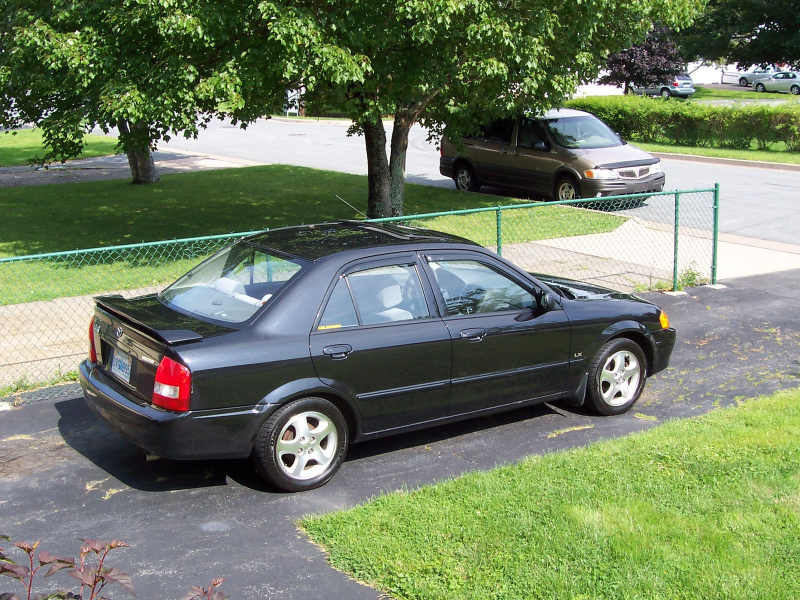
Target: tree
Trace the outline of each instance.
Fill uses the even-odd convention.
[[[607,73],[599,79],[599,83],[622,86],[626,95],[631,85],[638,87],[652,87],[661,84],[686,71],[686,65],[678,45],[671,39],[669,30],[663,27],[654,27],[641,43],[614,54],[607,59],[606,65]]]
[[[679,33],[677,39],[688,59],[693,60],[699,58],[714,62],[719,61],[738,64],[742,69],[755,65],[786,64],[800,69],[800,2],[796,0],[764,0],[757,2],[750,0],[709,0],[703,12],[692,25]]]
[[[259,94],[258,108],[263,115],[282,107],[287,83],[281,61],[282,45],[263,43],[255,56],[247,55],[250,43],[241,36],[248,16],[236,8],[235,20],[228,11],[228,3],[196,2],[192,0],[0,0],[0,126],[14,128],[30,123],[40,127],[50,151],[37,159],[41,164],[76,157],[84,147],[83,136],[94,127],[117,130],[121,148],[127,155],[134,183],[151,183],[159,180],[151,155],[158,142],[176,134],[192,137],[215,115],[236,115],[242,106],[241,94]],[[246,72],[252,60],[266,60],[273,66],[256,74]]]
[[[548,0],[326,0],[298,0],[293,4],[306,12],[312,28],[332,46],[344,49],[353,57],[363,57],[365,66],[358,79],[331,81],[310,65],[309,95],[324,95],[326,103],[353,119],[352,132],[364,135],[367,150],[369,187],[368,216],[377,217],[403,214],[404,180],[409,129],[418,121],[436,135],[447,129],[451,137],[472,131],[491,117],[504,116],[524,109],[540,111],[557,105],[581,83],[595,78],[607,55],[640,40],[658,16],[675,25],[686,23],[698,8],[699,0],[644,0],[576,2],[562,3]],[[393,121],[388,157],[386,150],[387,135],[381,116],[390,115]]]

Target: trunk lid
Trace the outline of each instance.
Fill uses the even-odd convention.
[[[94,331],[99,367],[109,376],[129,391],[133,399],[148,405],[152,399],[156,372],[163,356],[168,355],[172,358],[178,358],[175,348],[181,345],[198,342],[205,338],[229,333],[235,330],[198,320],[180,313],[161,304],[155,295],[126,299],[120,296],[96,297]]]

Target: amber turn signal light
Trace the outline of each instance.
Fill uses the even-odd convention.
[[[669,319],[666,313],[662,308],[660,311],[659,319],[662,329],[666,329],[669,328]]]

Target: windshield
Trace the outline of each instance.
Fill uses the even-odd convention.
[[[246,243],[239,243],[222,250],[176,281],[159,295],[159,300],[166,305],[199,318],[235,324],[243,323],[252,317],[259,308],[268,302],[277,291],[305,267],[302,261],[288,260]]]
[[[594,116],[587,115],[543,120],[557,143],[565,148],[576,149],[590,149],[622,146],[622,142],[616,134],[606,125]]]

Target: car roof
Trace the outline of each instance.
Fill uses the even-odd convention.
[[[569,109],[559,108],[561,109],[551,109],[538,118],[545,119],[564,118],[568,117],[589,116],[594,116],[589,113],[584,111]]]
[[[473,241],[449,234],[427,229],[396,224],[382,224],[354,221],[338,221],[340,222],[279,228],[244,237],[242,241],[312,262],[333,254],[370,248],[382,248],[424,243],[461,244],[478,245]]]

